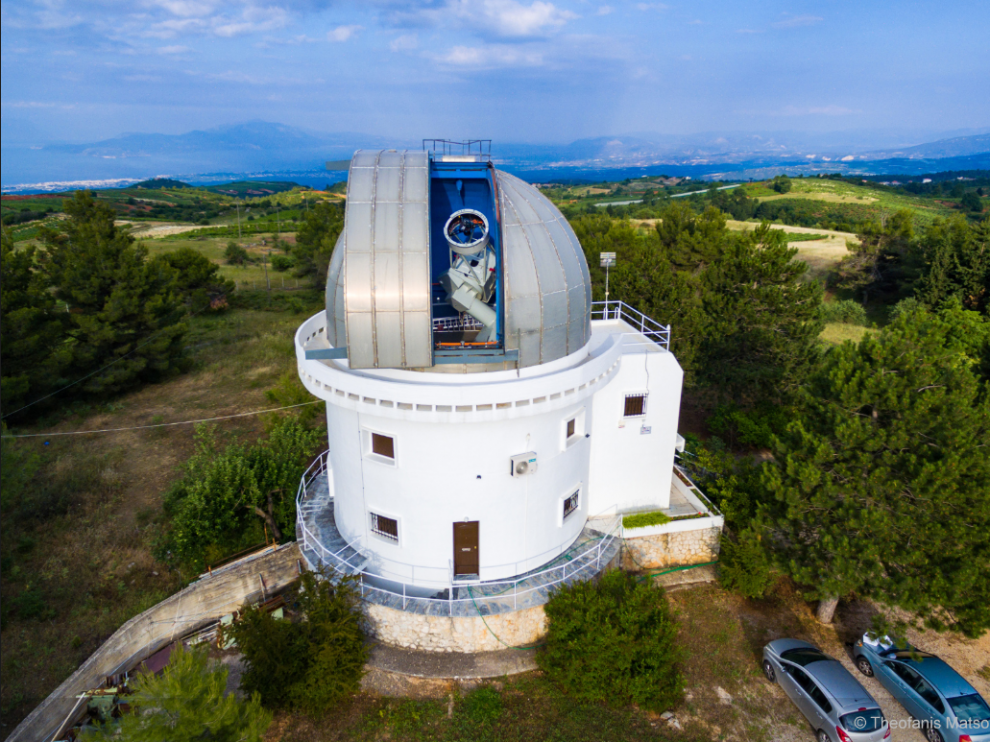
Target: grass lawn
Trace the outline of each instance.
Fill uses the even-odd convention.
[[[866,335],[876,333],[877,330],[861,326],[844,323],[827,323],[821,333],[819,338],[831,344],[837,345],[847,341],[851,341],[857,343],[863,339]]]
[[[122,623],[181,588],[182,578],[151,557],[161,515],[162,496],[193,451],[193,425],[105,434],[28,439],[17,442],[43,457],[34,512],[22,518],[4,512],[2,581],[3,625],[0,635],[0,737],[5,737],[26,714],[59,684]],[[322,296],[313,290],[275,295],[275,307],[301,307],[300,311],[234,309],[222,315],[192,317],[187,345],[193,368],[187,373],[102,403],[73,403],[29,427],[16,427],[11,433],[46,433],[157,424],[233,414],[275,406],[264,393],[280,383],[296,384],[293,336],[298,324],[321,308]],[[251,440],[264,430],[265,415],[218,422],[220,441]],[[258,292],[240,299],[265,307],[266,297]]]

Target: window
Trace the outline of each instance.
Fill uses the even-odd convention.
[[[391,437],[375,433],[371,433],[372,453],[394,460],[394,441]]]
[[[580,489],[568,497],[563,502],[563,519],[565,519],[579,508],[579,497]]]
[[[367,459],[393,467],[397,465],[396,455],[397,451],[396,441],[393,436],[364,429],[362,433],[362,446],[363,456]]]
[[[585,433],[585,409],[581,408],[577,413],[573,413],[570,417],[565,419],[562,428],[562,449],[565,450],[582,439]]]
[[[824,693],[818,686],[813,684],[808,692],[813,701],[826,713],[830,713],[832,711],[832,707]]]
[[[370,526],[372,533],[392,542],[398,543],[399,538],[398,533],[398,523],[396,519],[390,518],[373,513],[370,513]]]
[[[646,394],[633,394],[626,395],[624,405],[624,417],[634,417],[645,416],[646,410]]]

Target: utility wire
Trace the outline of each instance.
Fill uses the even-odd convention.
[[[155,338],[169,330],[174,329],[174,324],[165,327],[153,334],[144,341],[133,348],[132,350],[99,369],[67,385],[31,402],[24,406],[16,410],[5,415],[1,419],[5,419],[22,411],[36,404],[60,393],[104,371],[115,364],[127,358],[141,348],[151,343]],[[190,313],[188,317],[193,317],[205,311],[205,307],[198,312]]]
[[[118,432],[158,428],[224,420],[251,416],[291,409],[309,405],[322,403],[324,400],[315,400],[309,402],[275,408],[222,416],[193,420],[109,429],[104,429],[16,435],[11,434],[0,436],[4,438],[46,438],[58,436],[63,436]]]

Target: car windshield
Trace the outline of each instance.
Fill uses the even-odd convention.
[[[990,709],[987,704],[980,695],[975,693],[970,695],[947,699],[958,720],[962,722],[983,722],[990,721]]]
[[[840,717],[840,722],[843,728],[850,732],[863,733],[876,731],[882,728],[884,723],[884,716],[879,708],[861,710],[846,714]]]
[[[831,659],[819,650],[812,647],[803,647],[784,651],[781,655],[783,659],[803,667],[815,662]]]

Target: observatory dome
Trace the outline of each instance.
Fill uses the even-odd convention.
[[[425,151],[356,152],[350,164],[344,229],[336,245],[329,267],[327,289],[327,340],[333,348],[345,348],[350,367],[428,370],[440,364],[481,363],[487,368],[521,368],[550,362],[580,350],[590,339],[591,280],[583,250],[573,230],[558,209],[534,187],[478,158],[445,158]],[[459,238],[451,223],[475,230]]]

